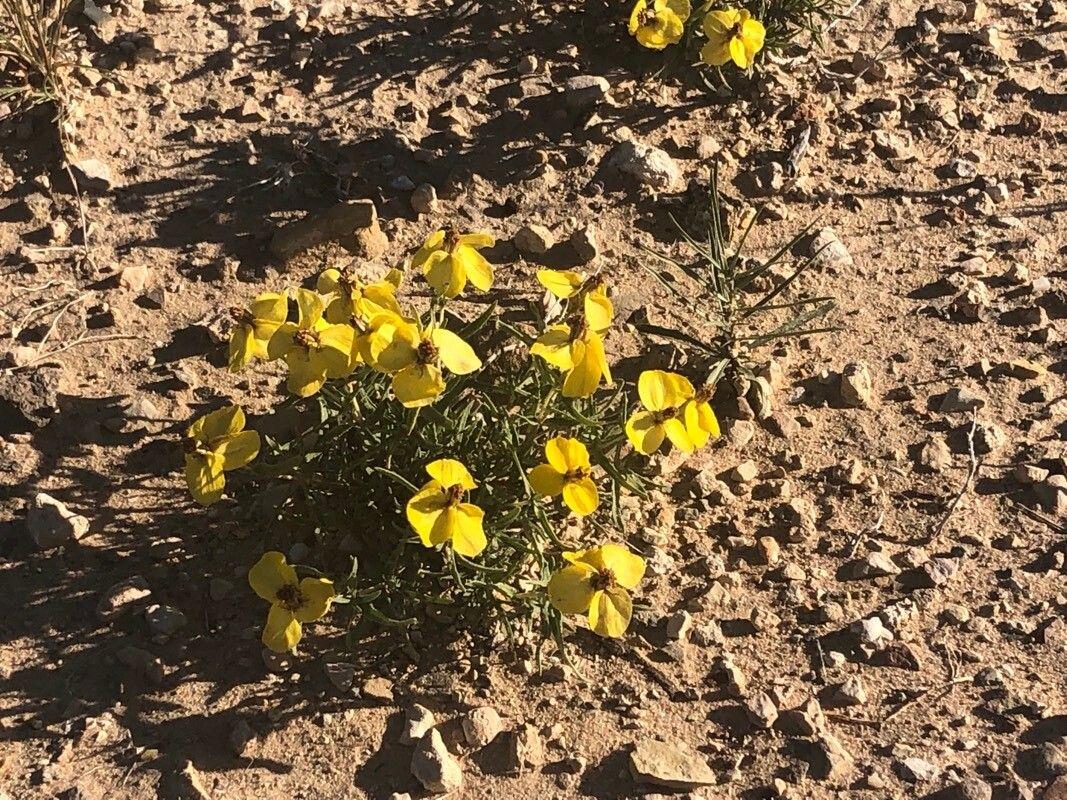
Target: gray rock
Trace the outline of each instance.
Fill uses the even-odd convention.
[[[78,179],[79,187],[93,191],[107,192],[116,185],[109,165],[101,159],[89,157],[76,160],[70,164]]]
[[[608,167],[635,178],[640,183],[656,191],[670,191],[680,189],[683,182],[681,171],[676,162],[663,150],[631,141],[622,141],[611,153],[607,162]]]
[[[415,212],[421,214],[434,214],[438,209],[438,200],[436,190],[431,184],[423,183],[416,187],[410,198],[410,205]]]
[[[938,796],[944,800],[991,800],[993,796],[993,791],[991,786],[979,777],[969,776],[956,783],[945,788]]]
[[[940,412],[945,413],[957,413],[962,412],[967,413],[984,407],[985,400],[963,387],[954,386],[950,388],[946,393],[940,405]]]
[[[144,604],[151,592],[144,577],[135,575],[112,586],[104,592],[97,606],[97,615],[104,620],[113,620],[118,618],[131,610]]]
[[[573,110],[582,111],[595,107],[609,98],[610,84],[605,78],[593,75],[579,75],[566,80],[564,84],[564,103]]]
[[[831,227],[823,227],[807,241],[807,254],[817,266],[834,269],[839,268],[847,268],[853,266],[854,261],[849,251]]]
[[[524,724],[511,733],[508,741],[507,764],[510,771],[519,772],[540,767],[545,761],[543,740],[537,728],[529,724]]]
[[[427,791],[442,793],[454,792],[463,786],[463,774],[460,764],[447,749],[439,731],[435,727],[419,740],[414,751],[410,767],[411,772]]]
[[[424,737],[436,724],[435,716],[429,709],[419,704],[414,704],[405,711],[404,729],[401,733],[400,740],[402,744],[411,745]]]
[[[156,604],[145,609],[145,619],[152,634],[161,637],[171,637],[185,627],[188,621],[186,615],[180,610],[172,606]]]
[[[27,511],[26,520],[27,529],[36,546],[41,549],[52,549],[80,539],[88,532],[90,524],[88,519],[71,511],[60,501],[42,492],[35,495]]]
[[[534,223],[522,227],[516,232],[513,238],[514,245],[520,252],[537,255],[547,253],[555,244],[555,237],[549,229],[542,225]]]
[[[930,782],[936,780],[940,774],[940,768],[930,762],[918,757],[908,757],[899,762],[898,767],[898,771],[903,779],[912,782]]]
[[[737,179],[738,188],[748,197],[755,198],[764,198],[773,196],[781,190],[785,183],[785,178],[783,166],[777,162],[773,162],[749,171],[741,173]]]
[[[503,723],[497,711],[493,707],[483,706],[471,710],[462,719],[462,727],[465,739],[470,746],[480,748],[490,744],[503,729]]]
[[[826,693],[825,704],[829,707],[845,707],[863,705],[869,701],[864,684],[858,676],[851,676],[844,682],[834,687],[830,687]]]
[[[855,408],[873,408],[875,403],[871,377],[868,367],[862,363],[854,362],[846,365],[840,375],[839,393],[841,401],[845,406]]]
[[[871,552],[866,557],[848,562],[842,566],[842,577],[851,580],[867,579],[897,575],[901,571],[888,555],[882,552]]]
[[[596,259],[599,254],[596,229],[593,225],[587,224],[575,230],[570,236],[568,241],[580,263],[588,263]]]
[[[717,777],[702,755],[683,742],[664,742],[651,739],[644,739],[634,745],[629,757],[630,770],[635,780],[673,789],[691,790],[703,786],[709,786],[717,783]]]
[[[766,692],[760,692],[749,700],[745,706],[746,715],[750,723],[755,727],[761,729],[771,729],[778,717],[778,710],[776,704]]]

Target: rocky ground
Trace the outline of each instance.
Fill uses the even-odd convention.
[[[394,798],[452,789],[457,797],[942,798],[1067,798],[1067,582],[1067,401],[1065,397],[1065,8],[1058,0],[965,3],[867,0],[826,34],[826,49],[770,66],[763,91],[726,99],[655,73],[656,56],[634,52],[618,3],[341,2],[118,0],[76,16],[85,69],[77,119],[85,229],[44,115],[0,123],[0,352],[0,566],[5,604],[0,633],[0,798]],[[633,633],[619,645],[576,632],[572,652],[583,681],[552,656],[542,662],[432,630],[344,655],[329,623],[311,629],[298,659],[263,658],[258,638],[262,607],[244,586],[248,567],[268,543],[228,508],[193,509],[181,483],[176,435],[195,414],[230,400],[263,414],[279,396],[277,372],[223,373],[218,314],[267,286],[304,283],[341,244],[372,265],[397,265],[441,222],[491,231],[500,243],[489,252],[503,289],[532,290],[531,271],[542,264],[607,270],[625,326],[609,338],[610,354],[668,359],[673,346],[641,332],[645,321],[707,336],[644,271],[644,246],[681,257],[686,252],[669,218],[698,220],[716,161],[732,213],[766,202],[769,220],[750,237],[754,255],[768,255],[810,223],[797,255],[820,254],[795,291],[836,297],[835,332],[789,341],[764,353],[775,388],[772,409],[735,408],[722,439],[685,463],[667,462],[674,493],[632,511],[630,541],[651,563]]]

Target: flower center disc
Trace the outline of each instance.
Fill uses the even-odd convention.
[[[438,350],[434,344],[428,340],[422,340],[419,345],[417,351],[418,362],[424,365],[434,363],[436,363],[438,356]]]
[[[453,507],[459,504],[464,494],[464,488],[459,484],[455,484],[445,488],[445,502],[447,507]]]
[[[294,335],[294,342],[299,346],[306,348],[318,347],[319,341],[317,334],[312,331],[303,329],[298,331]]]
[[[617,586],[617,580],[612,570],[608,569],[598,571],[592,578],[591,581],[592,588],[597,591],[602,591]]]
[[[290,611],[295,611],[303,605],[304,599],[297,584],[284,584],[278,591],[276,595],[277,602]]]
[[[228,310],[234,322],[240,325],[253,325],[253,315],[247,310],[237,306],[233,306]]]

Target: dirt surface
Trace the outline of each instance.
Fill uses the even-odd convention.
[[[763,91],[728,99],[653,73],[656,60],[625,37],[626,8],[602,3],[410,3],[204,2],[120,0],[99,26],[78,15],[79,45],[98,68],[79,103],[79,156],[104,162],[107,180],[83,181],[91,261],[81,260],[79,212],[43,115],[0,126],[0,253],[3,257],[0,408],[0,798],[380,798],[427,795],[410,770],[413,746],[401,742],[405,713],[417,702],[431,709],[465,776],[460,797],[633,797],[664,793],[706,798],[1067,798],[1067,769],[1067,582],[1067,403],[1064,392],[1065,5],[1055,0],[936,4],[866,0],[826,35],[826,50],[770,67]],[[447,630],[385,636],[349,657],[329,622],[310,627],[297,659],[264,660],[258,638],[264,610],[243,577],[264,548],[294,544],[261,534],[224,503],[206,512],[193,507],[181,482],[178,434],[193,416],[230,400],[264,414],[280,395],[276,369],[226,374],[214,319],[266,287],[308,285],[330,248],[282,262],[268,247],[278,225],[356,197],[373,200],[386,241],[360,240],[372,265],[397,266],[442,222],[493,232],[499,287],[532,291],[536,265],[575,266],[582,260],[570,234],[593,225],[599,253],[583,267],[609,273],[623,324],[607,341],[615,357],[649,350],[645,366],[666,364],[678,348],[638,330],[641,320],[707,335],[642,268],[642,246],[689,258],[670,220],[699,221],[714,160],[732,213],[769,200],[770,219],[750,237],[753,255],[769,255],[809,222],[840,237],[791,291],[837,298],[832,333],[787,341],[762,356],[775,364],[774,412],[767,420],[725,420],[726,436],[673,470],[676,492],[634,512],[630,543],[651,562],[632,633],[620,645],[575,632],[571,651],[584,683],[547,651],[543,664]],[[55,550],[35,547],[25,518],[39,491],[88,519],[89,534]],[[660,148],[679,171],[670,187],[615,175],[611,156],[628,140]],[[630,750],[664,768],[655,740],[665,741],[685,779],[675,789],[634,777]],[[460,720],[477,705],[498,710],[504,730],[483,748],[467,743]],[[541,256],[517,251],[511,238],[527,224],[546,225],[557,243]],[[602,75],[611,89],[590,99],[565,85],[573,75]],[[128,604],[102,615],[101,600],[133,578]],[[436,208],[413,211],[413,187],[435,187]],[[691,785],[710,764],[716,785]],[[787,167],[806,129],[810,147]]]

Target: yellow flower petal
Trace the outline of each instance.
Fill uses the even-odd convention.
[[[329,295],[339,293],[342,291],[339,280],[341,275],[340,271],[334,268],[330,268],[325,270],[317,277],[316,288],[319,293],[323,295]]]
[[[239,372],[250,362],[255,354],[256,344],[253,328],[246,325],[236,325],[231,333],[228,351],[228,368],[231,373]]]
[[[475,557],[483,551],[487,544],[483,526],[484,512],[480,507],[469,503],[460,503],[455,508],[455,528],[452,533],[451,539],[453,548],[457,553],[469,557]]]
[[[307,289],[301,288],[296,290],[295,297],[299,311],[298,322],[299,327],[303,329],[312,329],[321,318],[324,310],[322,299],[316,292]]]
[[[599,334],[609,329],[613,320],[614,310],[611,300],[602,292],[596,291],[587,294],[584,299],[584,314],[591,329]]]
[[[452,255],[452,259],[457,263],[467,279],[477,288],[482,291],[486,291],[491,288],[494,277],[492,265],[479,253],[471,245],[460,244]]]
[[[414,364],[399,371],[393,376],[392,385],[394,393],[401,404],[408,408],[417,408],[431,403],[445,390],[445,383],[440,369],[432,365],[422,365]]]
[[[288,313],[288,295],[286,290],[278,293],[270,292],[262,293],[255,298],[250,308],[253,318],[266,322],[271,322],[279,325],[286,321]]]
[[[554,496],[562,493],[565,483],[563,474],[549,464],[540,464],[529,471],[527,476],[532,489],[538,494],[544,496]]]
[[[376,339],[378,343],[377,354],[372,362],[381,370],[387,372],[395,372],[414,364],[418,356],[419,335],[416,327],[398,318],[389,318],[388,322],[379,318],[371,325],[377,325]]]
[[[536,341],[530,348],[531,354],[543,359],[552,366],[561,370],[570,370],[573,366],[570,349],[570,328],[565,325],[555,325],[548,328]]]
[[[579,469],[589,469],[591,465],[588,451],[584,444],[578,440],[572,438],[559,436],[551,439],[546,443],[545,452],[548,463],[559,472],[564,474]]]
[[[568,481],[563,489],[563,501],[577,516],[586,516],[590,514],[598,507],[598,493],[595,485],[591,478],[586,477],[576,481]]]
[[[632,446],[637,450],[645,455],[651,455],[659,449],[665,437],[663,426],[657,423],[652,413],[645,411],[640,411],[631,416],[626,425],[626,435]]]
[[[583,339],[571,343],[571,358],[574,365],[565,378],[561,393],[566,397],[587,397],[595,392],[602,379],[611,384],[610,372],[603,348],[603,342],[595,332],[588,331]]]
[[[682,22],[688,19],[691,13],[691,7],[690,0],[666,0],[665,6],[676,14]]]
[[[288,368],[287,387],[290,392],[300,397],[308,397],[316,393],[326,380],[326,363],[316,353],[310,352],[302,347],[295,347],[286,354],[285,358]]]
[[[294,337],[300,329],[296,323],[286,322],[279,326],[270,339],[267,347],[268,359],[273,360],[285,357],[288,353],[294,349],[295,343]]]
[[[459,512],[456,507],[446,507],[437,518],[429,535],[429,542],[423,541],[429,546],[436,545],[450,541],[460,528]]]
[[[618,583],[625,588],[631,590],[636,588],[643,578],[646,566],[643,558],[631,552],[623,545],[610,543],[602,545],[599,549],[601,561],[604,567],[613,573]]]
[[[446,498],[442,491],[441,485],[435,481],[428,481],[408,502],[406,508],[406,516],[412,527],[426,546],[430,546],[436,542],[431,542],[431,534],[440,516],[444,511]]]
[[[351,366],[351,355],[355,333],[354,329],[347,324],[329,325],[319,332],[320,348],[317,355],[323,361],[325,374],[332,378],[338,378],[348,374]]]
[[[429,235],[420,249],[415,255],[412,260],[412,267],[416,269],[421,269],[425,267],[425,263],[434,252],[439,251],[444,242],[445,234],[444,230],[438,230]]]
[[[701,61],[712,66],[721,66],[727,63],[730,59],[729,40],[723,39],[724,40],[710,41],[701,48],[700,55]]]
[[[584,278],[578,272],[547,269],[537,271],[536,277],[540,284],[552,294],[561,299],[569,298],[579,289],[584,282]],[[639,5],[643,5],[643,0],[640,0]]]
[[[591,629],[599,635],[614,638],[621,637],[625,632],[629,624],[632,614],[632,602],[627,592],[623,589],[616,587],[597,592],[591,601],[588,618]]]
[[[323,578],[313,577],[307,577],[299,582],[299,589],[302,600],[300,607],[293,612],[296,619],[300,622],[305,623],[319,619],[327,613],[335,595],[332,581]]]
[[[291,650],[300,641],[302,634],[301,624],[290,611],[278,604],[273,604],[270,609],[265,627],[262,636],[262,643],[274,652],[282,653]]]
[[[423,265],[423,271],[427,281],[438,294],[447,298],[453,298],[460,295],[466,283],[466,275],[458,261],[449,254],[440,250],[431,254]]]
[[[672,444],[684,453],[692,453],[696,448],[686,429],[684,422],[679,417],[673,417],[664,422],[663,427],[665,434]]]
[[[647,6],[646,0],[637,0],[631,12],[628,24],[628,32],[633,36],[641,26],[641,19]]]
[[[440,359],[444,366],[452,372],[458,375],[464,375],[473,372],[481,367],[482,363],[470,345],[454,333],[442,328],[435,328],[430,331],[430,339],[438,351]]]
[[[275,602],[278,593],[284,585],[297,585],[297,576],[293,567],[287,564],[285,556],[281,553],[276,551],[268,551],[262,555],[258,562],[249,570],[248,579],[251,587],[258,596],[269,602]]]
[[[703,401],[699,402],[694,400],[687,403],[684,409],[684,420],[688,434],[697,448],[703,447],[711,437],[717,437],[721,435],[719,423],[709,403]]]
[[[745,48],[744,43],[740,37],[734,36],[730,40],[728,45],[730,56],[735,65],[742,69],[746,69],[749,65],[748,55]]]
[[[467,468],[460,462],[454,459],[437,459],[426,466],[426,472],[443,487],[460,486],[465,490],[474,489],[477,485]]]
[[[584,564],[573,564],[557,571],[550,578],[547,589],[549,599],[552,605],[563,614],[583,613],[589,609],[594,593],[591,582],[595,572]]]
[[[459,246],[465,246],[479,249],[492,247],[496,244],[494,237],[486,233],[472,233],[459,236],[457,242]]]
[[[241,468],[257,457],[260,447],[260,436],[256,431],[246,430],[224,438],[219,444],[215,451],[223,458],[223,470],[231,470]]]
[[[205,415],[194,421],[187,431],[187,435],[205,444],[240,431],[245,427],[246,422],[244,412],[238,405],[227,406]]]
[[[215,453],[188,453],[185,458],[185,478],[191,494],[198,503],[206,506],[218,501],[221,497],[225,486],[225,479],[223,473],[223,460],[221,456]]]

